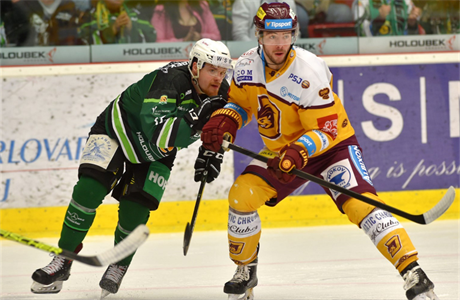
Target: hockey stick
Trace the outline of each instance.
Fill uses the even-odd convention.
[[[75,260],[88,265],[95,266],[105,266],[117,262],[126,257],[138,249],[138,247],[149,237],[149,230],[147,226],[143,225],[139,225],[136,229],[129,234],[126,238],[109,250],[97,255],[91,256],[83,256],[61,248],[52,246],[36,240],[33,240],[6,230],[0,229],[0,236],[6,239],[14,241],[24,245],[26,245],[61,256],[67,259]]]
[[[186,224],[185,233],[184,231],[183,251],[185,257],[187,254],[191,239],[195,224],[197,216],[198,210],[204,190],[204,189],[206,182],[208,173],[207,168],[209,164],[209,159],[206,164],[205,170],[203,172],[199,189],[192,217],[191,222]]]
[[[451,186],[439,202],[431,209],[423,214],[417,215],[410,214],[388,205],[367,197],[363,195],[334,184],[312,175],[297,169],[293,169],[291,173],[303,179],[308,180],[351,197],[400,216],[419,224],[429,224],[441,216],[452,204],[455,198],[455,189]],[[230,149],[258,160],[267,163],[268,158],[236,145],[224,140],[222,146],[225,149]]]

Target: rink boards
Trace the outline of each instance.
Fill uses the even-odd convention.
[[[435,205],[449,185],[459,186],[460,180],[459,122],[460,84],[458,52],[440,54],[436,53],[370,56],[324,56],[334,74],[334,90],[344,102],[364,151],[367,166],[371,172],[380,195],[389,204],[414,214],[423,213]],[[52,236],[58,234],[76,177],[78,163],[87,134],[97,115],[113,98],[130,84],[165,62],[150,63],[131,63],[2,68],[2,136],[0,140],[0,161],[2,177],[0,184],[0,226],[8,230],[35,236]],[[152,213],[149,223],[152,232],[182,232],[192,215],[198,184],[193,181],[193,166],[199,142],[180,152],[163,200],[158,211]],[[284,201],[277,208],[262,207],[260,214],[265,227],[282,227],[348,224],[347,218],[339,213],[332,201],[317,186],[309,185]],[[195,230],[221,230],[227,227],[227,195],[235,174],[240,173],[248,161],[241,157],[226,154],[220,178],[206,187]],[[105,204],[100,207],[90,234],[113,233],[117,220],[116,202],[108,197]],[[238,143],[249,148],[258,144],[254,143],[255,129],[239,133]],[[453,206],[443,217],[449,219],[459,218],[459,191]],[[374,133],[365,129],[369,122],[373,123]]]

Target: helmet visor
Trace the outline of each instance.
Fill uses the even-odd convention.
[[[264,31],[258,30],[256,33],[257,38],[262,45],[290,45],[296,42],[296,35],[295,30],[283,31]]]

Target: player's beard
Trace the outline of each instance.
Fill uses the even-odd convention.
[[[271,53],[264,51],[265,56],[266,58],[266,62],[269,67],[275,69],[279,69],[284,64],[288,54],[288,51],[283,49],[279,50],[272,51]],[[283,55],[278,56],[273,53],[277,52],[281,52],[282,50],[284,53]]]

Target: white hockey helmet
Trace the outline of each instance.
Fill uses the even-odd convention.
[[[232,60],[229,50],[226,45],[219,41],[215,41],[207,38],[205,38],[196,42],[192,48],[189,54],[189,70],[192,77],[192,80],[198,88],[200,93],[202,93],[201,89],[198,82],[200,71],[203,67],[205,63],[211,64],[217,67],[221,67],[227,69],[233,69]],[[193,62],[197,62],[197,73],[195,76],[192,71]]]
[[[228,49],[225,44],[219,41],[214,41],[208,38],[204,38],[196,42],[190,52],[189,57],[189,67],[191,70],[193,62],[196,60],[198,69],[203,68],[204,64],[208,63],[218,67],[222,67],[228,69],[233,69],[232,60]]]

